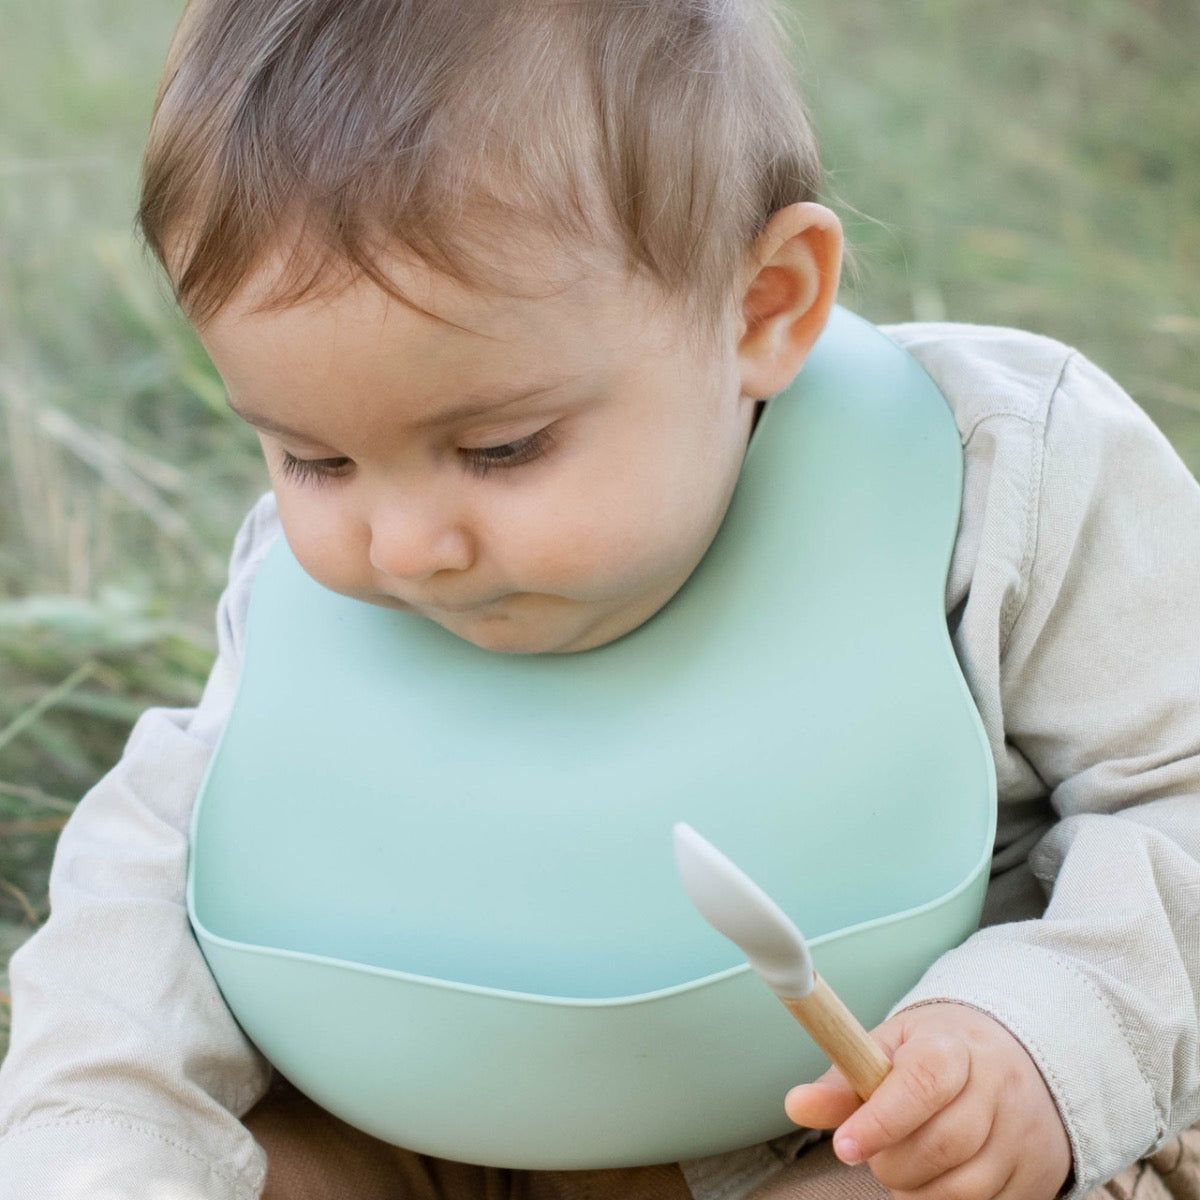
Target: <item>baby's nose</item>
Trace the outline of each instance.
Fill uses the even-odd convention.
[[[410,510],[377,514],[371,525],[370,560],[374,569],[394,579],[419,582],[445,571],[464,571],[471,565],[473,558],[471,539],[466,529],[458,522],[441,518],[435,513],[422,513]]]

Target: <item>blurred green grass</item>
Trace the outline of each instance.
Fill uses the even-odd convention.
[[[117,756],[134,715],[150,703],[188,703],[196,697],[212,654],[211,614],[236,521],[265,483],[252,437],[229,418],[218,383],[131,236],[138,155],[176,6],[116,0],[0,0],[0,647],[0,962],[47,914],[46,874],[54,838],[74,802]],[[1025,0],[792,0],[802,52],[801,75],[821,132],[834,203],[846,220],[858,263],[843,298],[873,320],[937,318],[1026,326],[1075,344],[1121,380],[1170,436],[1195,471],[1200,467],[1200,113],[1200,10],[1192,0],[1069,0],[1050,6]]]
[[[878,321],[903,316],[1005,324],[1037,330],[1078,346],[1124,384],[1175,442],[1195,470],[1200,461],[1200,76],[1195,67],[1200,38],[1200,8],[1191,0],[1071,0],[1053,6],[1018,0],[1001,5],[979,0],[814,5],[798,1],[808,83],[833,183],[863,268],[861,281],[846,292],[850,303]]]

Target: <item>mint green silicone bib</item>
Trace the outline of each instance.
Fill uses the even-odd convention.
[[[196,807],[188,900],[195,932],[230,1007],[258,1047],[298,1086],[331,1111],[378,1137],[441,1157],[515,1167],[584,1168],[679,1160],[757,1142],[787,1131],[783,1092],[825,1069],[821,1053],[740,958],[690,907],[672,865],[671,825],[686,819],[755,877],[810,937],[816,966],[870,1027],[935,959],[976,927],[995,826],[992,758],[947,637],[942,590],[960,508],[961,444],[941,394],[913,360],[871,326],[839,310],[794,387],[766,407],[721,533],[684,589],[646,625],[607,647],[569,656],[498,656],[472,647],[425,620],[335,596],[305,577],[282,540],[266,556],[253,591],[240,689]]]

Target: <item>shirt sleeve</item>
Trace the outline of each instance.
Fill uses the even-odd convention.
[[[1008,525],[1028,530],[1014,554],[998,552],[996,530],[984,527],[972,546],[974,576],[955,641],[993,742],[1004,802],[1005,783],[1048,800],[1052,824],[1022,853],[1046,900],[1041,916],[988,926],[939,960],[897,1008],[943,999],[965,1002],[990,1014],[1016,1035],[1034,1058],[1058,1105],[1074,1151],[1075,1195],[1080,1196],[1200,1117],[1200,560],[1200,488],[1153,425],[1102,371],[1075,355],[1063,365],[1031,463],[1028,497],[1007,497]]]
[[[5,1200],[96,1200],[109,1197],[132,1200],[250,1200],[261,1195],[265,1158],[238,1119],[264,1093],[269,1069],[230,1016],[193,938],[185,906],[187,843],[193,802],[236,686],[250,581],[277,529],[272,499],[265,496],[246,519],[235,544],[229,582],[218,611],[218,658],[196,709],[152,709],[137,722],[120,763],[82,800],[58,844],[50,882],[51,917],[11,960],[13,1020],[11,1049],[0,1071],[0,1199]]]

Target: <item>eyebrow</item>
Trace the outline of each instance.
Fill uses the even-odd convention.
[[[230,409],[240,418],[255,428],[267,432],[289,436],[302,440],[312,440],[310,436],[271,418],[239,406],[227,394],[227,403]]]
[[[461,403],[416,421],[417,427],[424,428],[452,425],[481,415],[490,415],[557,390],[578,379],[579,375],[571,375],[513,389],[506,393],[471,393]],[[312,441],[311,435],[238,403],[227,393],[227,404],[234,413],[249,424],[262,431]]]

